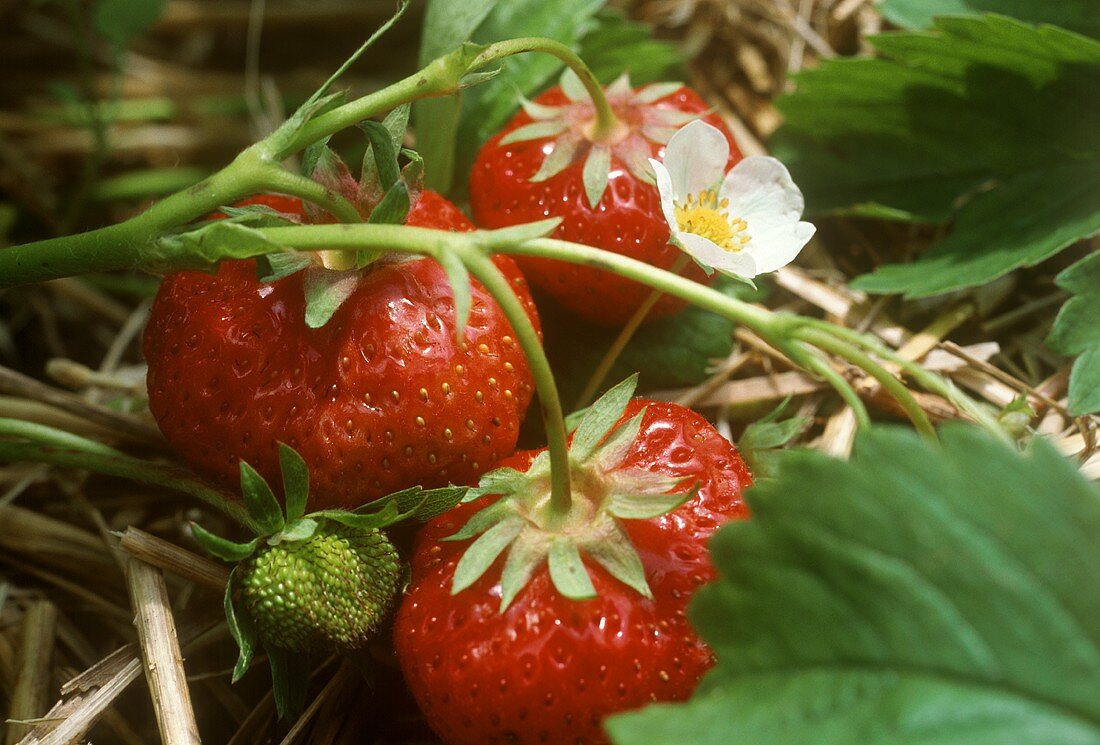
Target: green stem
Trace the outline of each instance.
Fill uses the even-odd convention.
[[[857,348],[833,336],[816,329],[805,329],[799,334],[801,338],[819,348],[832,353],[854,364],[878,381],[894,397],[919,432],[932,440],[936,439],[935,429],[928,417],[908,388],[892,373],[868,355]]]
[[[135,268],[155,263],[162,251],[153,241],[169,230],[191,221],[249,194],[261,191],[272,166],[265,164],[254,146],[241,153],[229,166],[183,191],[166,198],[130,220],[81,234],[44,240],[0,250],[0,287],[9,287],[82,274]]]
[[[997,434],[1008,443],[1013,440],[986,407],[970,398],[961,391],[949,380],[928,370],[915,361],[905,358],[873,336],[851,329],[835,325],[819,319],[804,319],[804,324],[829,335],[837,337],[868,351],[897,366],[925,390],[942,397],[987,430]]]
[[[82,469],[159,486],[194,497],[219,510],[243,525],[251,527],[252,523],[242,505],[231,495],[214,488],[197,479],[187,470],[146,461],[119,453],[112,454],[42,442],[0,441],[0,461],[17,462],[38,462],[64,467]]]
[[[486,288],[498,303],[508,319],[526,356],[539,399],[551,464],[551,513],[563,518],[568,515],[572,502],[567,434],[560,397],[550,365],[543,349],[539,335],[508,281],[488,256],[477,251],[462,251],[460,255],[469,270]]]
[[[0,436],[26,440],[53,447],[71,449],[111,457],[126,457],[123,453],[102,443],[66,431],[29,421],[11,418],[0,418]]]
[[[591,403],[615,363],[654,307],[665,294],[654,289],[630,317],[606,352],[589,379],[573,410],[581,410]],[[670,272],[679,274],[688,263],[689,259],[688,254],[681,254],[670,268]]]
[[[362,218],[355,206],[345,198],[317,181],[276,166],[269,171],[267,178],[268,190],[295,196],[312,203],[324,209],[341,222],[361,222]]]
[[[516,54],[530,52],[541,52],[549,54],[557,58],[575,73],[589,95],[595,108],[596,122],[589,138],[594,142],[604,142],[614,138],[619,128],[619,122],[606,98],[604,91],[598,80],[588,67],[573,50],[564,44],[550,39],[538,37],[525,37],[495,43],[486,48],[475,60],[470,69],[477,69],[497,60]]]
[[[870,417],[865,405],[851,384],[824,359],[812,350],[795,341],[791,341],[776,348],[785,353],[792,361],[805,369],[816,374],[831,385],[845,403],[852,409],[860,428],[870,427],[871,422]]]

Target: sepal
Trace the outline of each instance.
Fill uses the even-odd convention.
[[[587,409],[576,430],[570,448],[570,460],[579,463],[587,461],[601,441],[621,418],[637,386],[638,375],[634,374],[610,389]]]
[[[235,604],[235,600],[237,577],[237,572],[235,568],[230,574],[223,600],[223,606],[228,628],[239,650],[239,654],[233,669],[231,681],[236,684],[248,670],[259,642],[254,626],[246,613],[238,613]]]
[[[242,460],[239,465],[241,489],[248,515],[261,535],[275,534],[283,529],[285,522],[281,508],[269,484],[246,462]]]
[[[585,161],[582,173],[582,178],[586,196],[589,205],[592,210],[596,209],[606,190],[609,180],[611,152],[610,148],[601,144],[593,144]]]
[[[320,328],[326,324],[340,307],[354,292],[358,286],[361,276],[359,272],[353,268],[342,271],[320,267],[312,267],[306,272],[304,285],[305,301],[305,318],[308,328]]]
[[[569,125],[563,120],[550,120],[546,121],[538,121],[521,126],[505,135],[500,141],[501,146],[513,143],[554,137],[567,129]]]
[[[319,527],[318,521],[311,518],[302,518],[292,522],[288,522],[287,526],[281,531],[268,539],[268,544],[273,546],[282,543],[292,543],[307,540],[313,536]]]
[[[259,538],[243,543],[233,542],[219,536],[207,530],[197,523],[191,522],[192,534],[198,544],[206,551],[212,555],[227,562],[239,562],[252,554],[259,542]]]
[[[551,543],[547,557],[549,573],[552,582],[559,593],[572,600],[582,600],[596,597],[596,592],[578,549],[572,538],[565,536],[557,536]]]
[[[280,442],[278,446],[280,466],[286,509],[286,518],[288,522],[296,521],[304,516],[310,488],[309,474],[307,465],[300,455],[292,447]]]
[[[610,498],[606,509],[609,514],[620,519],[650,519],[662,516],[676,509],[693,498],[698,494],[698,485],[688,492],[667,494],[639,493],[613,493]]]
[[[610,574],[648,599],[654,598],[645,576],[644,567],[638,554],[629,537],[617,522],[609,518],[607,528],[597,540],[587,542],[584,547],[587,554]]]
[[[493,563],[513,542],[519,535],[525,524],[525,520],[517,515],[511,515],[498,522],[479,536],[466,550],[456,566],[452,583],[451,594],[457,594],[477,581]]]

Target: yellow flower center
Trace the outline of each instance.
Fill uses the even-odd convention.
[[[748,225],[743,219],[737,218],[731,220],[728,211],[729,199],[718,200],[716,191],[711,189],[703,191],[696,195],[688,195],[685,203],[675,205],[674,212],[677,223],[681,231],[701,236],[711,241],[729,253],[739,251],[750,241],[750,237],[746,232]]]

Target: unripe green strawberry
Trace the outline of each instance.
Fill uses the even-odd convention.
[[[306,652],[324,649],[353,649],[364,645],[390,608],[399,587],[401,569],[397,550],[380,530],[363,530],[326,522],[307,539],[264,546],[240,565],[240,586],[241,598],[264,644],[295,652]]]
[[[239,464],[244,511],[236,514],[255,536],[247,542],[233,542],[192,523],[193,538],[211,554],[237,565],[231,572],[223,601],[228,627],[240,650],[232,678],[235,683],[247,672],[257,651],[264,647],[270,665],[275,705],[280,717],[298,715],[304,706],[309,652],[349,651],[365,645],[390,610],[405,572],[396,550],[382,529],[405,520],[426,521],[453,507],[468,491],[463,486],[426,490],[413,486],[351,510],[325,510],[306,514],[310,477],[306,463],[296,451],[280,442],[278,447],[285,510],[279,503],[270,485],[246,462]]]

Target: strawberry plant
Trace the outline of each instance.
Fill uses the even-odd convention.
[[[316,91],[210,175],[117,221],[0,248],[0,301],[41,313],[43,290],[74,298],[123,325],[98,370],[62,358],[45,369],[85,394],[68,394],[0,366],[0,390],[33,399],[31,406],[0,397],[0,459],[13,486],[0,503],[0,559],[98,610],[118,650],[67,685],[54,711],[25,695],[41,670],[22,652],[9,718],[33,741],[84,741],[93,726],[113,725],[124,742],[142,738],[105,712],[144,670],[161,739],[191,743],[208,727],[237,741],[517,743],[1100,742],[1095,530],[1100,496],[1096,489],[1096,256],[1083,241],[1096,233],[1095,137],[1088,127],[1100,59],[1080,2],[1055,11],[1018,1],[1020,19],[974,14],[935,18],[908,0],[886,0],[882,13],[909,29],[870,37],[878,55],[828,61],[795,77],[768,157],[741,120],[714,107],[722,85],[636,23],[589,0],[428,3],[417,70],[356,98],[336,86],[406,12],[406,2]],[[27,651],[59,638],[76,658],[92,657],[83,630],[23,591],[14,595]],[[779,62],[793,68],[843,34],[822,34],[809,2],[787,21],[799,40]],[[106,20],[135,5],[130,23],[106,24],[117,54],[164,9],[114,1],[96,7]],[[1007,351],[973,334],[1016,325],[1064,301],[1057,318]],[[139,270],[162,278],[127,290],[150,301],[130,316],[86,289],[129,280]],[[212,694],[239,722],[209,724],[191,700],[209,679]],[[987,320],[1015,282],[1049,293]],[[63,495],[34,518],[7,503],[25,494]],[[869,301],[857,291],[925,298],[951,293],[951,304]],[[142,330],[143,363],[125,377],[116,368]],[[732,43],[749,77],[775,63]],[[0,581],[0,657],[8,646],[8,584]],[[844,2],[827,14],[878,18],[873,8]],[[867,236],[902,234],[904,246],[878,245]],[[117,576],[101,596],[80,582]],[[57,345],[55,326],[43,321],[43,343]],[[983,5],[937,0],[937,10]],[[1028,24],[1057,19],[1074,30]],[[865,256],[838,246],[873,244]],[[132,614],[139,643],[126,646]],[[11,348],[2,319],[0,355]]]

